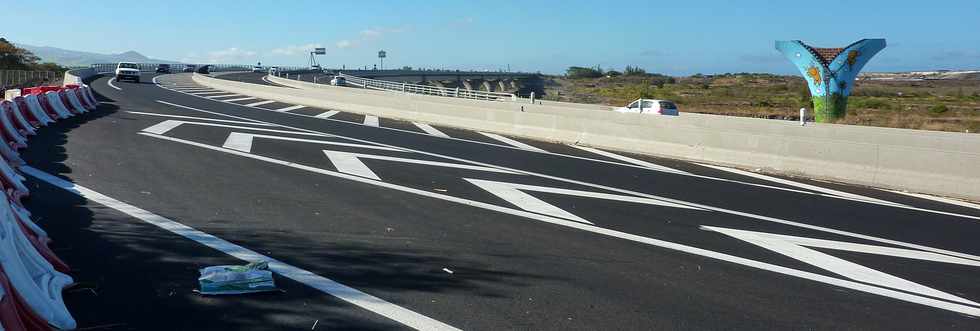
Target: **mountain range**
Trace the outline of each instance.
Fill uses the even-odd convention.
[[[83,66],[95,63],[138,62],[141,63],[181,63],[177,61],[156,59],[150,58],[135,51],[131,51],[115,54],[106,54],[78,51],[45,46],[36,46],[24,44],[16,44],[16,46],[30,51],[41,58],[40,62],[51,62],[65,66]]]

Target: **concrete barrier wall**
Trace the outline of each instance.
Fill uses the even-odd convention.
[[[885,188],[980,200],[980,135],[972,134],[810,123],[803,128],[796,122],[684,113],[677,117],[614,113],[602,106],[563,107],[560,103],[526,104],[511,102],[492,102],[386,92],[311,84],[270,77],[276,83],[296,87],[292,89],[222,80],[196,74],[194,79],[202,84],[231,92],[290,103],[471,129],[653,155],[845,182]]]
[[[71,84],[79,85],[83,84],[83,80],[89,78],[98,74],[95,69],[89,68],[84,69],[75,69],[67,71],[66,70],[63,82],[63,86]]]

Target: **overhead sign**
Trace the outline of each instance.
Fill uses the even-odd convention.
[[[385,58],[386,56],[386,52],[382,50],[378,52],[378,57],[381,58]]]
[[[324,55],[326,51],[326,48],[315,48],[314,53],[314,54],[319,55]]]

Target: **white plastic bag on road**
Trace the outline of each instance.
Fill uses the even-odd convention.
[[[268,262],[254,262],[246,265],[232,266],[233,265],[219,266],[213,266],[200,269],[201,276],[199,277],[200,293],[206,295],[214,295],[237,294],[271,291],[278,290],[275,286],[271,271],[268,271]]]

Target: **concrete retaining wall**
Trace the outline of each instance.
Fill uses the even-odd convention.
[[[511,102],[492,102],[407,94],[319,85],[270,77],[276,83],[296,87],[292,89],[222,80],[195,74],[194,81],[218,89],[288,103],[521,136],[537,139],[569,143],[718,164],[894,189],[956,197],[980,201],[980,135],[972,134],[826,124],[809,124],[803,128],[796,122],[684,113],[676,117],[615,113],[602,106],[566,107],[559,103],[530,104]]]
[[[75,69],[67,71],[65,73],[63,84],[64,85],[74,84],[79,85],[83,84],[83,80],[87,79],[98,74],[95,69],[89,68],[83,69]]]

